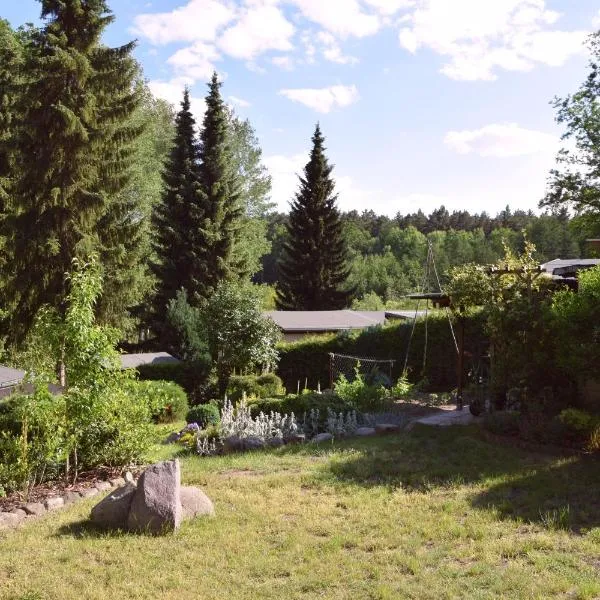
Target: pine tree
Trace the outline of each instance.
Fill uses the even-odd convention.
[[[158,332],[165,320],[168,302],[174,298],[180,289],[184,289],[189,297],[197,291],[196,279],[198,256],[195,233],[203,224],[205,198],[200,185],[199,150],[195,135],[195,121],[190,110],[189,92],[186,88],[176,122],[176,133],[171,152],[165,166],[163,175],[164,187],[161,201],[154,209],[152,220],[154,231],[153,247],[157,260],[150,266],[157,279],[157,285],[153,303],[153,312],[151,320]],[[198,250],[203,257],[203,248]]]
[[[347,283],[349,273],[347,252],[340,215],[336,205],[337,196],[334,192],[334,181],[331,177],[332,168],[325,155],[324,139],[318,123],[312,139],[313,145],[309,161],[300,180],[300,188],[291,206],[289,222],[287,226],[288,239],[284,246],[283,257],[279,264],[279,283],[277,295],[277,307],[284,310],[335,310],[347,307],[353,294]]]
[[[4,231],[7,235],[4,276],[7,281],[7,298],[11,299],[11,338],[20,339],[27,332],[39,308],[45,303],[60,309],[65,293],[65,273],[70,270],[73,258],[98,253],[103,264],[108,288],[128,242],[137,226],[135,202],[118,200],[117,196],[128,181],[128,169],[133,158],[131,145],[140,132],[128,125],[128,118],[137,107],[138,97],[133,85],[136,67],[132,57],[133,43],[114,49],[100,45],[101,35],[114,18],[104,0],[41,0],[44,28],[31,32],[27,46],[24,72],[27,78],[19,95],[19,124],[15,138],[16,161],[19,165]]]
[[[228,132],[228,117],[226,107],[222,99],[217,75],[215,72],[209,85],[209,92],[206,98],[206,109],[200,139],[200,182],[204,197],[204,217],[202,225],[196,232],[195,246],[198,251],[202,250],[202,256],[198,263],[198,270],[194,273],[195,285],[190,291],[190,300],[208,298],[220,281],[229,278],[248,274],[249,268],[239,246],[242,242],[241,237],[241,221],[244,210],[241,199],[240,186],[234,164]]]

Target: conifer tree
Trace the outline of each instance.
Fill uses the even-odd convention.
[[[325,155],[324,139],[318,123],[312,138],[313,146],[309,160],[300,179],[300,188],[291,206],[289,221],[287,225],[288,237],[279,266],[279,285],[276,299],[278,308],[284,310],[335,310],[347,307],[353,294],[347,283],[349,273],[347,252],[340,215],[336,205],[337,196],[334,192],[334,181],[331,177],[332,168]]]
[[[195,121],[190,109],[189,91],[186,89],[176,121],[176,133],[172,148],[163,173],[164,187],[161,201],[154,209],[152,220],[154,231],[153,247],[157,260],[150,266],[157,279],[157,285],[154,297],[152,320],[156,329],[160,331],[161,326],[165,320],[168,302],[175,298],[178,291],[183,289],[190,298],[197,290],[198,254],[204,255],[204,248],[197,249],[195,231],[199,230],[203,224],[205,197],[200,185],[199,150],[195,135]]]
[[[195,248],[203,254],[198,263],[198,270],[194,275],[196,279],[194,288],[190,290],[190,301],[194,302],[193,294],[198,298],[208,298],[221,280],[248,274],[249,268],[240,249],[241,220],[244,212],[241,199],[240,187],[232,155],[232,150],[228,133],[228,118],[227,111],[220,92],[220,84],[215,72],[209,85],[209,92],[206,98],[206,109],[200,139],[200,184],[204,194],[203,219],[202,226],[196,231]]]
[[[114,49],[101,45],[101,35],[113,18],[105,0],[41,0],[44,27],[31,33],[27,47],[24,72],[27,78],[19,95],[19,126],[15,135],[16,161],[19,165],[4,231],[7,235],[4,275],[7,295],[14,303],[11,309],[11,337],[19,339],[27,332],[38,309],[45,303],[60,309],[65,293],[64,273],[70,270],[73,257],[99,253],[108,286],[137,224],[134,203],[115,200],[128,181],[128,169],[133,158],[131,145],[140,131],[128,125],[128,119],[139,102],[133,83],[136,67],[132,57],[133,43]]]

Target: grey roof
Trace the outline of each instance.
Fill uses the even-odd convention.
[[[14,386],[20,384],[25,376],[25,371],[12,368],[0,365],[0,388]]]
[[[593,267],[600,264],[600,259],[555,259],[541,265],[541,269],[549,273],[553,273],[557,269],[562,269],[567,268],[572,269]]]
[[[304,332],[337,331],[364,328],[384,324],[386,317],[385,311],[369,311],[335,310],[333,311],[266,311],[265,315],[271,317],[276,324],[285,332]]]
[[[179,363],[179,360],[168,353],[164,352],[159,352],[155,353],[126,354],[121,355],[121,367],[124,369],[135,368],[141,365]]]
[[[422,310],[418,311],[392,310],[386,310],[385,312],[386,318],[397,319],[414,319],[416,313],[417,318],[425,316],[426,312]]]

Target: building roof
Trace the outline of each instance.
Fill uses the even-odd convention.
[[[0,365],[0,388],[10,387],[18,385],[22,382],[25,376],[25,371],[4,366]]]
[[[425,311],[423,310],[416,311],[412,310],[386,310],[385,313],[386,318],[391,319],[415,319],[415,313],[417,318],[425,316]]]
[[[542,270],[552,274],[558,269],[567,269],[576,270],[579,268],[588,268],[600,265],[600,259],[583,259],[555,259],[541,265]]]
[[[153,364],[158,364],[179,363],[179,360],[168,353],[164,352],[159,352],[155,353],[121,354],[121,368],[124,369],[135,368],[139,366]]]
[[[270,317],[285,332],[320,332],[359,329],[384,324],[386,319],[386,311],[369,311],[335,310],[333,311],[266,311],[265,315]]]

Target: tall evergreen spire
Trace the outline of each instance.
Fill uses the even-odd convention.
[[[185,289],[189,298],[194,298],[197,288],[199,273],[198,261],[204,254],[204,249],[196,246],[196,232],[203,225],[205,197],[200,184],[199,153],[198,144],[195,137],[195,121],[190,109],[189,90],[185,89],[181,108],[176,118],[176,133],[171,152],[164,169],[164,190],[160,204],[156,206],[152,217],[155,234],[153,245],[157,260],[150,266],[157,279],[157,286],[153,304],[153,320],[158,330],[164,322],[168,303],[180,289]]]
[[[228,120],[226,108],[220,93],[220,84],[215,72],[209,85],[209,92],[206,98],[206,108],[200,140],[200,182],[204,197],[204,219],[201,227],[197,232],[196,246],[203,249],[203,260],[197,275],[197,284],[194,292],[200,297],[207,298],[222,279],[247,273],[244,261],[235,250],[240,236],[241,220],[243,214],[238,181],[233,162],[228,132]]]
[[[131,239],[136,216],[135,207],[116,198],[128,180],[128,168],[132,159],[131,144],[140,132],[126,125],[139,100],[133,84],[137,67],[131,55],[133,43],[114,49],[100,45],[102,33],[114,17],[104,0],[42,0],[42,16],[46,26],[32,34],[28,48],[25,69],[27,80],[20,95],[20,122],[15,150],[20,164],[7,222],[6,271],[8,297],[14,301],[11,332],[16,337],[23,337],[41,305],[46,304],[59,307],[64,294],[64,273],[70,270],[72,258],[95,252],[100,253],[108,289],[118,261],[117,256],[127,251],[123,243]]]
[[[337,196],[334,192],[335,183],[331,176],[332,169],[325,155],[324,139],[318,123],[312,138],[313,146],[309,160],[300,179],[300,188],[291,206],[288,229],[288,240],[284,246],[284,254],[279,266],[279,286],[276,299],[278,308],[285,310],[335,310],[347,307],[353,294],[346,283],[349,273],[347,252],[339,212],[336,207]]]

